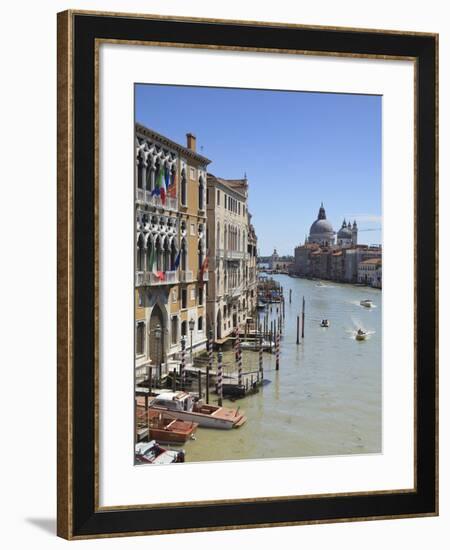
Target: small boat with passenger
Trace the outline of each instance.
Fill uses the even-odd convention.
[[[321,327],[324,328],[328,328],[330,327],[330,323],[328,319],[323,319],[320,324]]]
[[[139,464],[160,464],[181,463],[185,461],[185,450],[173,450],[167,449],[159,445],[154,439],[148,442],[140,442],[135,445],[135,461]]]
[[[365,299],[360,301],[360,305],[364,307],[369,308],[373,307],[373,303],[372,300],[368,299]]]
[[[356,331],[355,339],[359,341],[365,340],[367,336],[367,332],[363,331],[362,329],[358,329],[357,333]]]

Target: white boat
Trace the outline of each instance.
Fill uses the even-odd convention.
[[[172,450],[162,447],[154,440],[147,442],[140,442],[135,445],[135,454],[136,462],[140,464],[167,464],[180,462],[184,462],[185,458],[185,454],[184,450]]]
[[[258,339],[253,339],[251,340],[245,340],[240,343],[241,349],[246,350],[258,351],[260,346],[259,341]],[[270,351],[274,349],[275,345],[273,341],[271,342],[268,340],[263,340],[262,343],[262,347],[264,351]]]
[[[191,394],[183,391],[171,392],[158,395],[150,404],[150,408],[157,411],[163,411],[166,417],[198,423],[199,426],[220,429],[227,429],[236,428],[244,424],[247,419],[239,409],[234,409],[207,404],[202,403],[202,401],[195,402]]]
[[[373,304],[372,300],[368,299],[364,300],[361,300],[360,303],[361,306],[369,308],[373,306]]]

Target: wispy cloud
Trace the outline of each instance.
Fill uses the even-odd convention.
[[[352,220],[354,219],[359,223],[381,223],[382,221],[382,216],[373,214],[364,213],[360,214],[356,213],[357,214],[352,214],[348,217]]]

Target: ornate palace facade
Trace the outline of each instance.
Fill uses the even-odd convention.
[[[180,351],[182,337],[186,336],[186,347],[196,350],[204,348],[206,341],[206,288],[208,276],[206,264],[206,168],[210,161],[196,152],[196,141],[194,136],[187,134],[187,147],[180,145],[144,126],[137,124],[135,128],[136,166],[136,193],[135,198],[136,220],[135,317],[136,327],[136,373],[138,378],[145,373],[146,366],[157,367],[163,363],[165,370],[171,359],[176,359]]]

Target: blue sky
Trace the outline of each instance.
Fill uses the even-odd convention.
[[[381,97],[362,95],[172,86],[143,84],[135,86],[135,120],[185,146],[187,131],[197,136],[197,151],[212,160],[207,171],[224,178],[242,178],[246,172],[249,183],[249,206],[258,238],[258,247],[261,255],[269,255],[275,246],[280,254],[293,254],[293,248],[304,240],[323,200],[328,218],[337,232],[344,217],[357,220],[360,230],[358,242],[370,244],[381,244]]]

